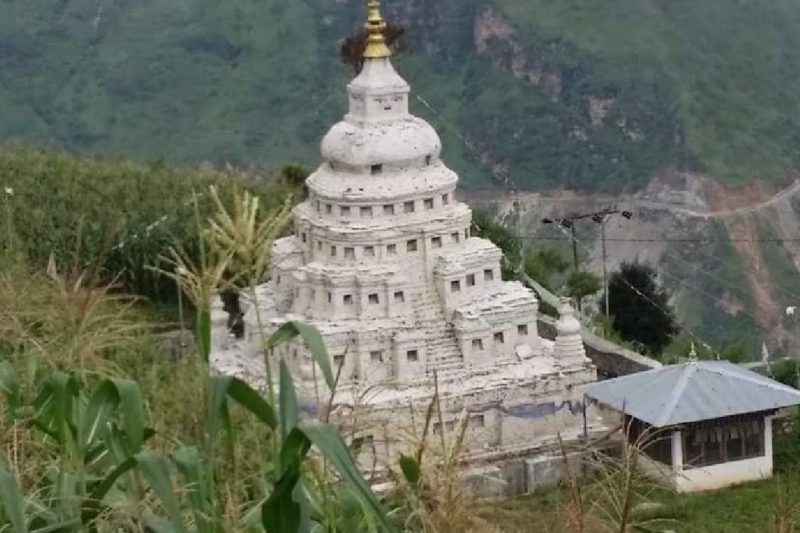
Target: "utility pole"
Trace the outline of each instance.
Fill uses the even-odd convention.
[[[545,218],[541,221],[545,224],[552,224],[557,223],[570,230],[573,252],[573,264],[575,272],[579,270],[578,244],[576,225],[575,222],[579,220],[590,218],[601,226],[601,237],[604,297],[605,315],[609,316],[609,305],[607,261],[606,232],[606,222],[609,217],[618,214],[627,220],[631,219],[633,215],[629,210],[606,209],[596,212],[570,215],[565,217],[555,219]]]

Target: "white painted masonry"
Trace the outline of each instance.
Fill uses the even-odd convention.
[[[431,125],[408,113],[409,85],[396,73],[388,57],[366,59],[363,70],[348,86],[350,112],[323,137],[321,153],[323,162],[307,181],[308,199],[294,209],[294,234],[274,243],[272,279],[259,289],[259,306],[270,331],[290,320],[309,322],[319,328],[335,366],[341,365],[341,379],[335,397],[336,421],[356,426],[384,454],[392,456],[399,445],[401,430],[422,422],[424,412],[433,395],[435,374],[446,415],[445,428],[433,427],[434,431],[453,431],[462,413],[468,413],[467,447],[483,457],[536,450],[542,442],[552,442],[557,433],[577,434],[583,427],[581,385],[596,380],[596,371],[585,355],[578,322],[568,305],[563,306],[556,343],[541,338],[537,331],[538,302],[533,292],[519,283],[501,280],[501,251],[490,242],[470,235],[471,210],[454,196],[458,178],[441,160],[441,141]],[[263,385],[264,373],[254,314],[250,308],[245,316],[246,338],[238,340],[228,336],[220,306],[214,310],[214,370]],[[327,402],[328,393],[305,348],[298,343],[279,350],[291,367],[306,403]]]

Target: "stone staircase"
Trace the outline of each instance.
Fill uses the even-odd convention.
[[[424,332],[426,349],[428,354],[426,373],[429,378],[433,378],[435,369],[439,381],[446,381],[464,376],[464,362],[454,333],[453,326],[446,318],[441,306],[437,293],[423,290],[417,297],[415,304],[415,320],[419,328]]]

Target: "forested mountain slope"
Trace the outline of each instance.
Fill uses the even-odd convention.
[[[507,180],[519,188],[537,189],[557,187],[610,191],[635,190],[666,170],[677,168],[702,172],[724,183],[740,184],[757,179],[786,183],[800,162],[800,3],[792,0],[386,0],[386,16],[408,28],[397,66],[423,101],[415,100],[415,112],[434,122],[444,137],[447,159],[473,188]],[[356,29],[363,15],[362,0],[6,0],[0,8],[0,135],[81,151],[190,163],[207,160],[273,168],[288,160],[315,163],[320,135],[344,112],[344,83],[351,74],[337,59],[339,40]]]

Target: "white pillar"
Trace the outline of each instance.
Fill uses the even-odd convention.
[[[683,470],[683,460],[682,439],[682,435],[680,431],[676,430],[671,433],[672,471],[675,472],[679,472]]]
[[[771,475],[773,470],[773,443],[772,422],[773,416],[766,416],[764,419],[764,446],[765,458],[768,469],[768,474]]]

